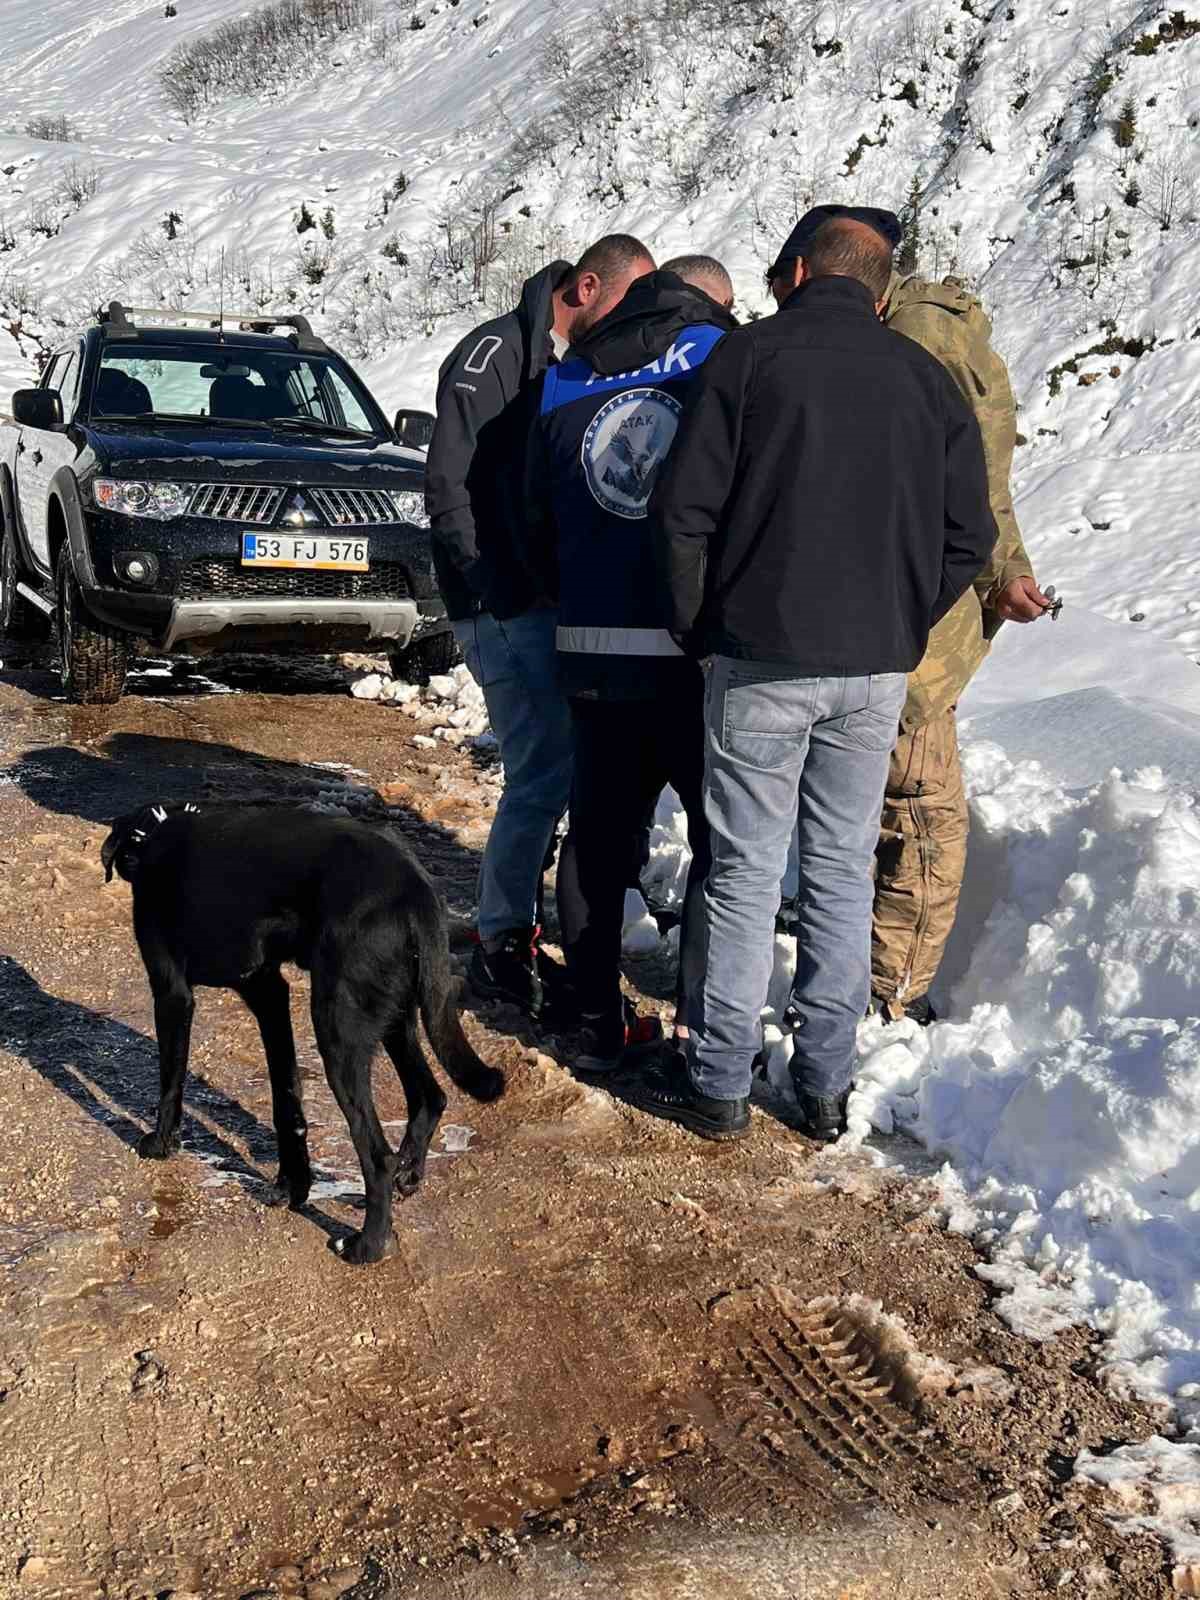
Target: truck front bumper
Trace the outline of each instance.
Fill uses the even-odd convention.
[[[82,593],[86,607],[99,621],[149,640],[156,649],[201,655],[224,650],[296,644],[318,652],[346,649],[376,641],[398,651],[408,644],[418,624],[418,606],[414,600],[271,598],[174,600],[165,596],[86,586]]]

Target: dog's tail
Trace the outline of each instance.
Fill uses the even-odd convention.
[[[477,1100],[487,1102],[497,1100],[505,1090],[504,1073],[487,1065],[475,1052],[462,1031],[451,972],[448,937],[440,905],[436,913],[436,923],[419,942],[418,967],[418,995],[422,1021],[435,1054],[451,1079],[458,1087]]]

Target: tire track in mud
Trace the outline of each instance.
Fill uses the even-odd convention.
[[[827,1510],[875,1501],[892,1505],[917,1500],[959,1501],[969,1490],[970,1473],[951,1461],[935,1433],[923,1424],[913,1374],[835,1299],[805,1303],[777,1287],[721,1295],[710,1307],[710,1318],[723,1334],[715,1393],[691,1397],[691,1409],[721,1461],[717,1473],[702,1491],[708,1509],[727,1517],[743,1518],[773,1507],[810,1512],[816,1500]]]

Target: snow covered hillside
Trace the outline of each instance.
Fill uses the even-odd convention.
[[[690,246],[718,252],[732,267],[744,316],[767,310],[760,272],[797,213],[816,200],[866,201],[906,208],[921,267],[964,275],[985,294],[1023,406],[1018,503],[1043,572],[1074,601],[1200,652],[1188,482],[1196,467],[1200,313],[1189,266],[1197,236],[1196,128],[1200,123],[1200,16],[1144,0],[783,0],[364,0],[297,0],[287,37],[248,37],[245,0],[0,0],[4,94],[0,120],[0,390],[24,381],[37,351],[106,297],[211,305],[224,281],[228,303],[303,307],[362,364],[387,405],[429,403],[439,358],[482,308],[507,304],[525,272],[609,229],[632,229],[663,255]]]
[[[929,274],[959,273],[984,295],[1022,407],[1016,503],[1039,574],[1067,599],[1063,622],[1006,632],[968,702],[974,830],[968,891],[942,989],[951,1020],[930,1030],[866,1028],[855,1129],[907,1130],[945,1160],[948,1215],[988,1244],[1005,1314],[1035,1336],[1082,1317],[1108,1333],[1111,1372],[1148,1395],[1173,1396],[1178,1420],[1200,1439],[1200,931],[1200,566],[1194,505],[1200,462],[1200,297],[1194,279],[1200,232],[1200,12],[1142,0],[548,0],[297,0],[291,34],[249,33],[243,0],[0,0],[0,392],[27,380],[37,355],[102,300],[251,305],[302,308],[359,363],[387,406],[430,403],[439,359],[472,320],[511,301],[522,276],[607,230],[633,230],[659,254],[708,249],[730,265],[743,317],[767,313],[761,272],[798,213],[819,200],[858,201],[903,209],[915,262]],[[653,867],[665,892],[683,865],[676,818],[663,807]],[[480,708],[456,679],[454,729],[476,734]],[[1170,1470],[1200,1482],[1200,1449]],[[786,1044],[776,1038],[771,1075],[786,1083]],[[781,941],[777,1003],[792,959]]]

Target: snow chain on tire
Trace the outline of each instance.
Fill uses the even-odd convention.
[[[56,572],[57,615],[61,676],[68,700],[81,704],[112,704],[120,699],[124,690],[128,664],[128,642],[124,635],[91,617],[84,609],[81,594],[71,561],[69,545],[64,541],[59,553]]]

